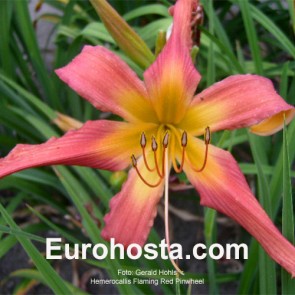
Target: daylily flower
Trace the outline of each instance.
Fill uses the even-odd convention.
[[[100,110],[111,112],[122,117],[125,121],[96,120],[87,122],[78,130],[69,132],[59,139],[53,138],[41,145],[19,145],[0,161],[0,177],[31,167],[62,164],[67,165],[79,165],[115,171],[124,169],[133,164],[127,179],[120,192],[110,201],[110,211],[105,218],[105,226],[101,234],[107,240],[112,238],[126,246],[132,243],[144,244],[147,238],[157,212],[156,206],[162,196],[165,185],[165,198],[168,193],[168,178],[171,168],[178,172],[183,170],[200,195],[202,205],[213,208],[229,216],[243,226],[262,246],[272,258],[294,276],[295,272],[295,248],[280,233],[253,195],[236,162],[229,152],[220,149],[210,144],[210,134],[219,130],[240,128],[256,125],[253,130],[261,135],[270,134],[282,127],[284,113],[287,123],[295,116],[294,107],[286,103],[276,92],[268,79],[254,75],[235,75],[227,78],[196,95],[195,91],[201,77],[191,61],[188,45],[190,36],[190,22],[192,1],[178,0],[174,9],[174,18],[172,34],[163,50],[152,65],[144,72],[144,82],[118,57],[110,51],[100,46],[85,46],[80,54],[68,65],[56,71],[57,75],[73,89]],[[204,135],[204,141],[198,137]]]

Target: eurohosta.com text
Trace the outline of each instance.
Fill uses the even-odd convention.
[[[142,247],[135,243],[131,244],[126,248],[121,244],[115,242],[115,239],[111,238],[109,246],[103,243],[93,244],[88,243],[86,244],[62,244],[62,238],[46,238],[46,259],[62,259],[62,257],[70,260],[77,259],[86,259],[91,255],[98,260],[104,260],[108,255],[110,259],[124,259],[126,256],[133,260],[139,259],[142,256],[148,260],[152,260],[160,258],[166,260],[170,258],[174,260],[179,259],[192,259],[203,260],[208,256],[215,260],[224,259],[248,259],[248,247],[245,243],[239,244],[234,243],[223,245],[216,243],[213,244],[208,247],[204,244],[201,243],[195,244],[192,250],[192,254],[184,254],[183,252],[182,245],[178,243],[171,244],[169,255],[168,252],[168,246],[163,238],[159,244],[149,243],[146,244]]]

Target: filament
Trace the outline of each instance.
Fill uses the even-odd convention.
[[[183,146],[182,151],[182,157],[181,162],[179,167],[178,167],[176,162],[174,159],[173,163],[173,167],[176,173],[181,173],[183,171],[183,167],[185,158],[185,149]]]
[[[158,146],[156,141],[155,137],[152,137],[152,142],[151,146],[154,154],[154,159],[156,170],[160,178],[163,178],[164,176],[164,158],[162,155],[162,172],[161,172],[158,164],[157,153]],[[163,151],[163,155],[165,150],[165,148]]]
[[[208,151],[208,146],[210,145],[206,144],[205,153],[205,155],[202,167],[200,169],[196,169],[194,168],[192,169],[196,172],[202,172],[204,169],[206,165],[207,161]]]
[[[171,155],[172,155],[171,159],[173,167],[176,173],[180,173],[181,172],[179,168],[178,167],[176,160],[175,156],[174,158],[175,152],[175,147],[176,145],[175,138],[173,138],[173,142],[171,148]],[[176,136],[177,140],[179,139]]]
[[[164,208],[165,214],[165,237],[167,245],[169,258],[173,266],[177,272],[183,275],[184,274],[182,270],[180,269],[176,263],[170,256],[170,246],[169,227],[169,179],[168,168],[169,170],[168,164],[169,166],[168,159],[168,153],[166,149],[164,149],[165,153],[165,179],[164,204],[165,210]]]
[[[151,172],[155,171],[156,167],[152,168],[151,169],[147,161],[145,152],[145,148],[142,148],[143,157],[146,168]]]
[[[180,165],[178,168],[176,161],[173,161],[173,166],[176,173],[181,173],[183,170],[184,163],[185,157],[185,149],[187,145],[187,134],[185,130],[182,135],[181,141],[182,149],[182,155]]]
[[[152,168],[151,169],[147,161],[146,156],[145,150],[146,144],[146,138],[144,132],[142,132],[140,142],[140,144],[142,148],[142,152],[145,165],[147,169],[151,172],[153,172],[156,168],[157,167]]]
[[[155,187],[159,186],[162,180],[162,178],[159,179],[157,183],[153,184],[151,184],[144,179],[144,177],[143,177],[138,169],[137,165],[137,161],[134,155],[131,156],[132,164],[132,165],[135,169],[138,175],[143,182],[150,187],[154,188]]]
[[[156,150],[155,152],[154,150],[154,158],[156,169],[157,172],[160,178],[163,178],[164,176],[164,168],[162,168],[162,171],[161,173],[158,163]],[[165,163],[164,157],[162,157],[162,167],[164,166],[164,161]],[[163,155],[165,152],[165,148],[163,151]]]
[[[211,139],[211,135],[210,128],[208,127],[206,127],[204,135],[205,147],[205,155],[202,167],[200,169],[196,169],[194,168],[192,169],[196,172],[202,172],[204,169],[206,165],[208,156],[208,150]]]

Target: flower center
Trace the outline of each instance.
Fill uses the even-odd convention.
[[[195,169],[186,155],[186,149],[188,142],[188,136],[186,131],[181,131],[170,124],[168,124],[159,126],[156,136],[151,136],[151,144],[148,153],[153,153],[152,165],[148,160],[147,155],[147,139],[145,134],[143,131],[140,138],[140,143],[142,150],[142,155],[145,167],[152,173],[156,172],[159,177],[158,181],[155,183],[149,183],[141,174],[137,166],[137,160],[133,154],[131,157],[132,164],[141,180],[147,185],[151,187],[156,187],[160,185],[165,176],[168,172],[168,169],[165,169],[165,163],[168,157],[171,162],[176,173],[182,173],[185,161],[185,160],[195,172],[203,172],[207,162],[208,148],[211,138],[210,127],[205,128],[204,139],[206,147],[204,159],[201,168]],[[178,151],[181,147],[181,153]],[[157,144],[162,141],[161,145]],[[178,152],[176,152],[177,148]]]

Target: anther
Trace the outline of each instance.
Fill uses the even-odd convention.
[[[158,145],[154,136],[152,138],[152,145],[151,146],[153,151],[155,152],[157,150],[158,146]]]
[[[211,140],[211,136],[210,127],[206,127],[204,136],[205,142],[206,146],[207,145],[209,144]]]
[[[163,147],[166,148],[168,147],[169,139],[169,134],[170,133],[166,132],[163,139]]]
[[[132,165],[133,167],[137,167],[137,161],[134,155],[131,156]]]
[[[182,135],[181,142],[182,147],[186,147],[187,145],[187,134],[185,130]]]
[[[146,138],[146,137],[144,133],[145,132],[142,132],[140,142],[141,147],[144,148],[146,147],[146,141],[147,143]]]

